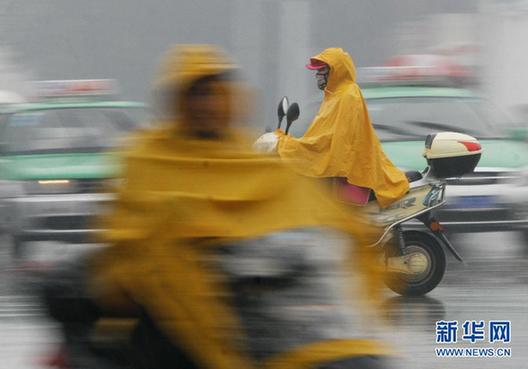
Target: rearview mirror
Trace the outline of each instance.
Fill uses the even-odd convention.
[[[292,123],[299,118],[300,114],[300,109],[298,103],[293,103],[289,108],[286,114],[287,120],[286,134],[289,130]]]
[[[277,110],[278,118],[278,124],[277,129],[280,129],[281,123],[289,108],[289,102],[287,97],[285,96],[284,96],[279,103]]]

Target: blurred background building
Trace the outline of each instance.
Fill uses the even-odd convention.
[[[254,124],[263,127],[267,122],[275,122],[274,112],[276,103],[281,96],[286,94],[303,105],[317,95],[309,74],[303,67],[308,57],[328,46],[342,46],[352,54],[358,66],[380,65],[390,56],[404,52],[421,53],[435,44],[440,48],[454,47],[453,41],[464,40],[464,44],[472,43],[478,36],[472,26],[474,22],[466,23],[483,5],[477,0],[403,0],[395,2],[386,0],[368,1],[328,0],[324,1],[304,0],[234,0],[158,1],[124,0],[79,2],[67,0],[44,1],[40,0],[10,1],[0,0],[0,47],[11,49],[17,67],[24,73],[31,73],[31,79],[118,78],[124,98],[147,100],[150,82],[162,52],[172,43],[216,43],[228,49],[244,67],[246,75],[257,89],[260,105]],[[454,21],[459,27],[447,32]],[[426,19],[439,15],[433,24]],[[459,14],[446,17],[441,14]]]
[[[168,45],[176,43],[214,43],[223,46],[233,54],[244,68],[245,75],[256,88],[260,104],[253,124],[258,127],[273,126],[276,101],[285,94],[301,102],[301,108],[318,99],[311,75],[302,68],[308,57],[329,46],[342,46],[352,54],[358,67],[381,65],[392,56],[402,54],[445,54],[462,65],[471,66],[477,77],[481,91],[499,105],[523,116],[527,114],[528,97],[523,88],[528,82],[528,73],[524,67],[528,54],[524,52],[523,42],[528,34],[528,0],[436,0],[367,1],[331,0],[221,0],[167,1],[116,0],[111,2],[97,0],[88,2],[27,0],[23,1],[0,0],[0,89],[27,92],[18,83],[24,79],[118,78],[124,98],[148,100],[150,83],[159,58]]]

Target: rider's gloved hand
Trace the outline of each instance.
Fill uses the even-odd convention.
[[[255,143],[254,142],[253,148],[258,151],[268,153],[273,153],[277,151],[278,142],[279,138],[275,130],[275,132],[266,133],[259,137]]]

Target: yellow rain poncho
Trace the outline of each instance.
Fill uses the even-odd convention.
[[[386,207],[401,197],[408,191],[409,185],[405,175],[391,163],[383,151],[378,138],[370,121],[367,109],[359,87],[356,83],[356,73],[354,64],[349,54],[339,48],[329,48],[313,58],[329,65],[330,71],[323,101],[317,115],[303,137],[297,138],[281,134],[278,149],[281,157],[296,160],[295,166],[301,174],[313,177],[345,177],[350,184],[372,189],[375,193],[380,207]]]
[[[250,368],[253,364],[236,342],[238,322],[228,299],[229,294],[221,280],[217,280],[206,262],[212,248],[224,242],[255,237],[277,231],[300,227],[327,226],[343,230],[354,236],[357,246],[353,254],[356,261],[366,255],[361,247],[373,233],[371,227],[359,216],[342,209],[308,179],[295,174],[278,158],[252,152],[249,142],[227,128],[221,139],[213,140],[192,138],[182,132],[180,122],[159,122],[159,127],[137,136],[135,145],[125,156],[124,182],[114,209],[104,220],[104,241],[111,245],[94,260],[92,289],[100,304],[108,309],[119,309],[129,300],[147,310],[158,325],[204,369]],[[175,82],[184,89],[201,77],[222,72],[232,67],[211,47],[186,47],[179,50],[176,60],[165,65],[173,65],[158,81],[164,87]],[[361,340],[357,342],[331,342],[322,347],[326,357],[384,354],[376,342]],[[309,367],[321,358],[307,351],[303,356],[297,352],[290,362],[303,362],[296,367]],[[366,271],[375,268],[366,259],[359,263]]]

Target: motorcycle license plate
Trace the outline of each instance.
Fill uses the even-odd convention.
[[[462,196],[455,199],[454,203],[455,207],[460,208],[470,208],[475,209],[490,208],[496,206],[496,200],[495,196]]]

